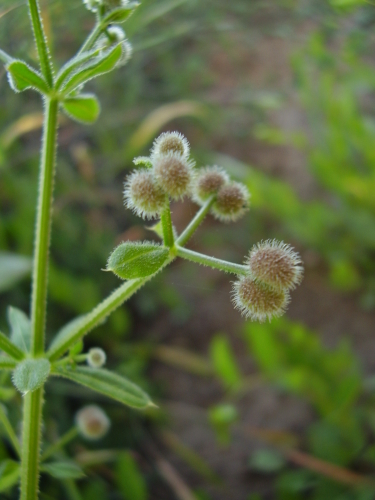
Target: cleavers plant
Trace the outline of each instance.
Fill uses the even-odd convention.
[[[86,354],[82,353],[84,335],[101,323],[118,307],[168,264],[178,257],[234,274],[238,278],[233,287],[233,302],[246,316],[261,321],[283,313],[289,299],[289,293],[301,280],[302,268],[299,256],[283,243],[267,241],[254,247],[244,265],[227,262],[189,250],[185,246],[208,213],[225,222],[234,221],[241,217],[248,208],[250,196],[245,186],[231,180],[226,172],[216,166],[197,169],[190,157],[190,146],[186,139],[176,132],[162,134],[154,143],[149,157],[139,157],[133,161],[138,168],[126,179],[124,195],[126,206],[145,219],[161,218],[153,228],[163,244],[148,242],[124,242],[115,249],[108,260],[107,269],[126,281],[92,311],[64,326],[55,336],[49,348],[45,350],[45,330],[48,270],[58,119],[60,109],[73,119],[85,123],[93,123],[99,115],[100,106],[96,96],[82,91],[87,82],[126,63],[131,55],[131,47],[120,24],[126,20],[138,4],[125,0],[84,0],[84,5],[96,15],[96,24],[78,53],[56,73],[43,26],[38,0],[28,0],[29,12],[40,64],[40,71],[0,50],[0,59],[4,62],[11,88],[17,92],[31,89],[41,93],[44,103],[44,120],[35,239],[30,320],[22,311],[9,307],[10,337],[0,332],[0,369],[11,371],[13,383],[23,396],[22,443],[13,429],[4,411],[0,408],[1,420],[19,459],[20,500],[37,500],[39,493],[39,474],[58,470],[59,463],[50,461],[56,452],[79,433],[89,439],[101,438],[108,430],[111,423],[104,412],[96,406],[88,406],[77,414],[76,425],[57,442],[42,450],[42,413],[45,381],[51,376],[63,377],[137,409],[145,409],[153,405],[148,395],[140,388],[125,378],[102,368],[107,358],[103,350],[94,347]],[[201,207],[186,229],[178,236],[172,224],[170,202],[190,195]]]

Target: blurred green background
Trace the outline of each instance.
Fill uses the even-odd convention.
[[[132,411],[59,380],[48,383],[44,434],[51,443],[71,427],[77,410],[91,401],[102,406],[113,421],[110,433],[100,442],[91,444],[77,438],[66,450],[84,470],[85,478],[58,482],[42,475],[42,499],[103,500],[269,500],[369,500],[375,498],[375,207],[375,4],[362,0],[145,0],[124,27],[135,49],[128,66],[89,85],[101,99],[103,113],[95,126],[85,127],[61,118],[52,247],[48,331],[50,337],[69,320],[89,310],[119,284],[114,276],[102,272],[110,252],[119,241],[152,238],[144,223],[122,207],[122,184],[135,155],[147,154],[154,137],[165,130],[178,130],[188,136],[197,165],[217,163],[250,187],[252,208],[244,219],[228,227],[209,218],[193,239],[191,247],[239,263],[255,242],[272,237],[292,243],[301,253],[306,267],[304,283],[294,292],[287,317],[261,325],[243,321],[231,305],[229,277],[178,260],[85,340],[85,348],[100,346],[107,352],[109,365],[146,388],[161,408],[143,415]],[[6,310],[8,303],[28,312],[41,118],[41,103],[36,93],[14,94],[8,86],[4,69],[0,71],[0,329],[7,331]],[[61,64],[74,54],[94,22],[79,0],[43,0],[43,16],[56,58]],[[36,63],[25,1],[3,0],[0,5],[0,46],[11,54]],[[17,488],[12,485],[12,453],[4,432],[0,445],[0,496],[5,499],[17,499]],[[0,398],[16,426],[20,418],[20,396],[16,394],[8,376],[1,376]],[[173,204],[173,220],[181,230],[197,209],[193,203]]]

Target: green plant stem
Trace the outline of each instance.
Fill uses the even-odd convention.
[[[25,353],[16,346],[9,340],[7,336],[0,332],[0,350],[2,350],[5,352],[14,359],[19,360],[23,359],[25,357]]]
[[[42,453],[41,460],[42,462],[46,460],[51,456],[55,454],[58,451],[62,449],[71,441],[77,437],[78,433],[77,427],[73,427],[62,436],[54,443],[47,448],[43,454]]]
[[[38,0],[28,0],[29,8],[30,15],[37,49],[40,63],[41,71],[51,89],[54,82],[53,69],[51,59],[43,26],[40,9],[38,2]]]
[[[161,222],[163,231],[163,235],[164,245],[170,248],[174,247],[174,237],[172,221],[171,217],[170,204],[168,195],[166,195],[166,200],[164,208],[161,214]]]
[[[0,370],[12,370],[16,367],[17,363],[13,358],[9,358],[8,356],[1,356],[0,354]]]
[[[31,310],[32,333],[31,340],[31,353],[34,357],[44,353],[45,320],[48,270],[52,207],[55,164],[58,109],[58,100],[51,99],[46,101],[46,110],[43,137],[43,142],[40,173],[40,180],[35,245],[33,275],[32,301]]]
[[[101,23],[102,22],[97,22],[93,29],[84,43],[81,47],[77,54],[77,56],[81,55],[82,53],[87,51],[91,49],[102,32],[104,28],[103,27]]]
[[[5,410],[3,406],[0,404],[0,421],[4,428],[12,444],[14,449],[19,457],[21,457],[21,449],[19,440],[15,433],[13,428],[8,418]]]
[[[14,59],[2,50],[0,48],[0,60],[4,62],[4,64],[8,64],[12,62]]]
[[[39,470],[39,463],[42,420],[43,392],[43,388],[39,388],[33,392],[30,392],[24,395],[23,426],[22,458],[21,463],[21,487],[20,500],[38,500]]]
[[[237,275],[248,275],[248,269],[246,266],[233,263],[225,261],[190,250],[177,246],[176,249],[176,255],[182,258],[213,268]]]
[[[176,240],[176,244],[182,247],[187,243],[207,215],[215,200],[215,196],[211,196],[205,203],[197,213],[190,223]]]

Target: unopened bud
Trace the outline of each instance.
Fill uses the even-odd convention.
[[[154,174],[158,183],[165,192],[174,199],[178,199],[189,193],[193,179],[193,168],[194,164],[179,153],[170,152],[167,154],[161,154],[153,158]]]
[[[277,317],[283,314],[289,301],[289,295],[287,291],[276,289],[264,283],[256,281],[250,276],[244,276],[234,283],[233,292],[233,301],[236,308],[240,310],[243,315],[253,320],[257,320],[262,322],[273,317]]]
[[[102,5],[102,0],[83,0],[83,2],[87,9],[93,12],[97,12],[99,7]]]
[[[95,368],[100,368],[105,365],[106,359],[106,354],[103,349],[99,348],[93,348],[89,350],[87,358],[87,362],[90,367]]]
[[[92,440],[96,440],[102,438],[108,431],[110,427],[110,421],[108,417],[104,411],[99,407],[95,405],[90,405],[83,408],[77,412],[76,417],[76,423],[79,430],[82,435],[86,438]]]
[[[219,189],[216,200],[213,206],[212,210],[215,217],[225,222],[237,220],[248,210],[250,194],[246,186],[237,182],[233,182],[224,185]]]
[[[294,252],[290,245],[274,240],[268,240],[254,246],[249,255],[247,262],[250,268],[251,275],[256,279],[279,289],[294,289],[302,280],[303,271],[302,262],[298,253]]]
[[[153,146],[151,150],[151,157],[156,158],[160,155],[165,155],[169,153],[176,153],[182,156],[187,159],[190,153],[190,147],[189,143],[185,137],[181,133],[174,131],[176,132],[169,132],[163,133],[154,141]]]
[[[146,219],[154,218],[158,216],[162,210],[165,204],[165,194],[161,187],[157,184],[152,171],[148,169],[141,169],[135,171],[129,175],[125,183],[124,195],[125,205],[132,210],[139,216]]]
[[[217,194],[221,187],[230,182],[229,181],[229,177],[226,171],[220,167],[214,166],[208,166],[201,169],[198,173],[196,179],[194,183],[194,199],[199,203],[205,202],[210,196]]]

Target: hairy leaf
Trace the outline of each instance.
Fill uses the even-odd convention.
[[[88,124],[94,123],[98,117],[100,113],[100,104],[98,100],[95,95],[91,94],[80,94],[80,95],[71,97],[67,97],[62,103],[62,107],[67,114],[74,120]]]
[[[24,352],[28,352],[30,350],[31,334],[31,323],[29,319],[26,314],[22,311],[16,308],[9,306],[7,311],[9,326],[10,324],[11,334],[10,338],[12,343]]]
[[[8,73],[8,77],[10,85],[15,92],[19,92],[23,91],[27,89],[33,89],[39,92],[44,95],[48,94],[50,90],[48,85],[45,81],[42,75],[22,61],[16,60],[6,65],[6,69]]]
[[[56,367],[53,374],[61,376],[87,387],[108,397],[118,401],[128,406],[138,409],[144,409],[153,405],[148,395],[139,387],[128,379],[117,374],[104,369],[96,369],[85,367],[78,367],[74,369],[70,369],[61,367]]]
[[[132,2],[125,6],[116,8],[112,10],[104,17],[102,21],[103,25],[106,25],[114,23],[121,23],[127,20],[130,15],[131,15],[133,11],[139,4],[138,2]]]
[[[126,242],[121,244],[113,251],[108,260],[107,269],[113,272],[122,279],[131,279],[140,278],[152,275],[160,269],[167,260],[169,256],[169,250],[165,247],[151,243],[142,243]]]
[[[26,359],[19,363],[13,373],[13,382],[16,388],[23,394],[34,391],[43,385],[47,378],[50,372],[50,364],[48,360],[44,358],[38,359]]]

